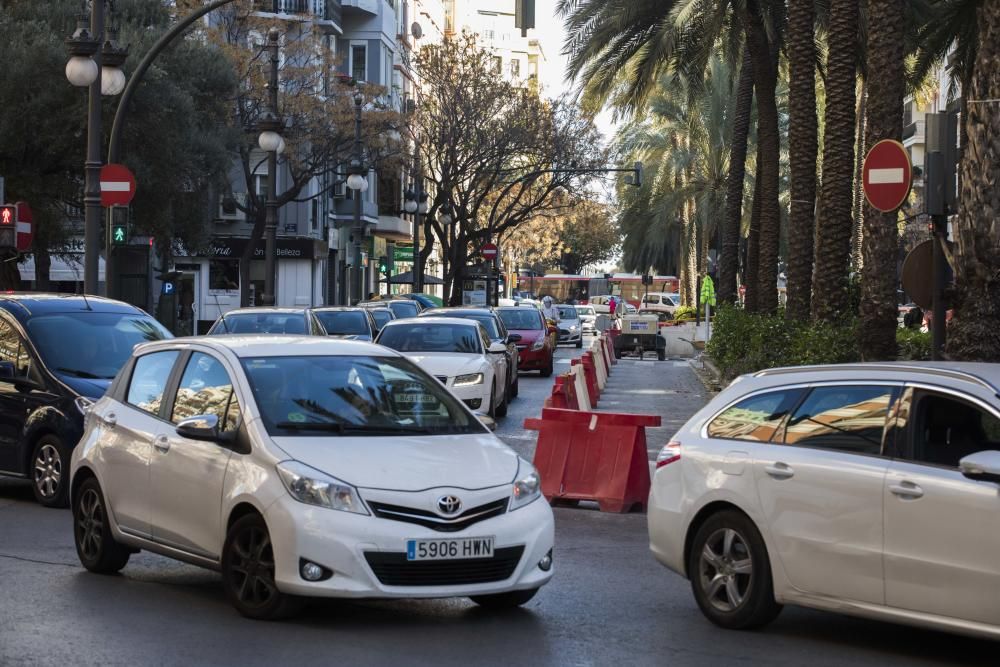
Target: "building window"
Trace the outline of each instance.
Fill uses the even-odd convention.
[[[353,78],[357,81],[366,81],[367,77],[367,45],[352,45],[351,50],[351,73]]]
[[[239,291],[239,259],[212,259],[209,264],[209,295],[222,294],[231,294]]]
[[[512,77],[516,78],[520,78],[520,61],[516,58],[511,60],[510,67],[510,72]]]
[[[497,74],[502,73],[503,61],[502,56],[494,56],[493,59],[494,70]]]
[[[455,0],[444,0],[445,10],[445,31],[450,33],[455,31]]]
[[[909,101],[904,104],[903,123],[904,128],[914,122],[913,121],[914,101]]]

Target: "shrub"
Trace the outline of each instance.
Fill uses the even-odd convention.
[[[690,306],[680,306],[675,309],[674,316],[674,320],[677,321],[694,320],[696,311],[694,307]]]
[[[901,328],[896,331],[896,337],[898,349],[898,355],[900,360],[906,360],[917,361],[930,360],[931,356],[932,337],[930,332],[922,332],[916,329]]]

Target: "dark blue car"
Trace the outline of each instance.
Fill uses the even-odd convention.
[[[31,479],[36,499],[43,505],[60,507],[67,506],[68,476],[71,452],[82,435],[84,414],[87,404],[103,395],[138,343],[172,337],[169,331],[143,311],[126,303],[97,297],[36,293],[0,294],[0,475]]]

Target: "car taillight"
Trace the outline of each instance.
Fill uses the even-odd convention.
[[[681,459],[681,442],[673,440],[669,442],[660,452],[657,457],[656,464],[656,468],[658,469]]]

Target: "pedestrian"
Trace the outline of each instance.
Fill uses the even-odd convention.
[[[616,305],[617,305],[615,297],[611,296],[608,301],[609,313],[611,317],[615,317],[616,313]]]

